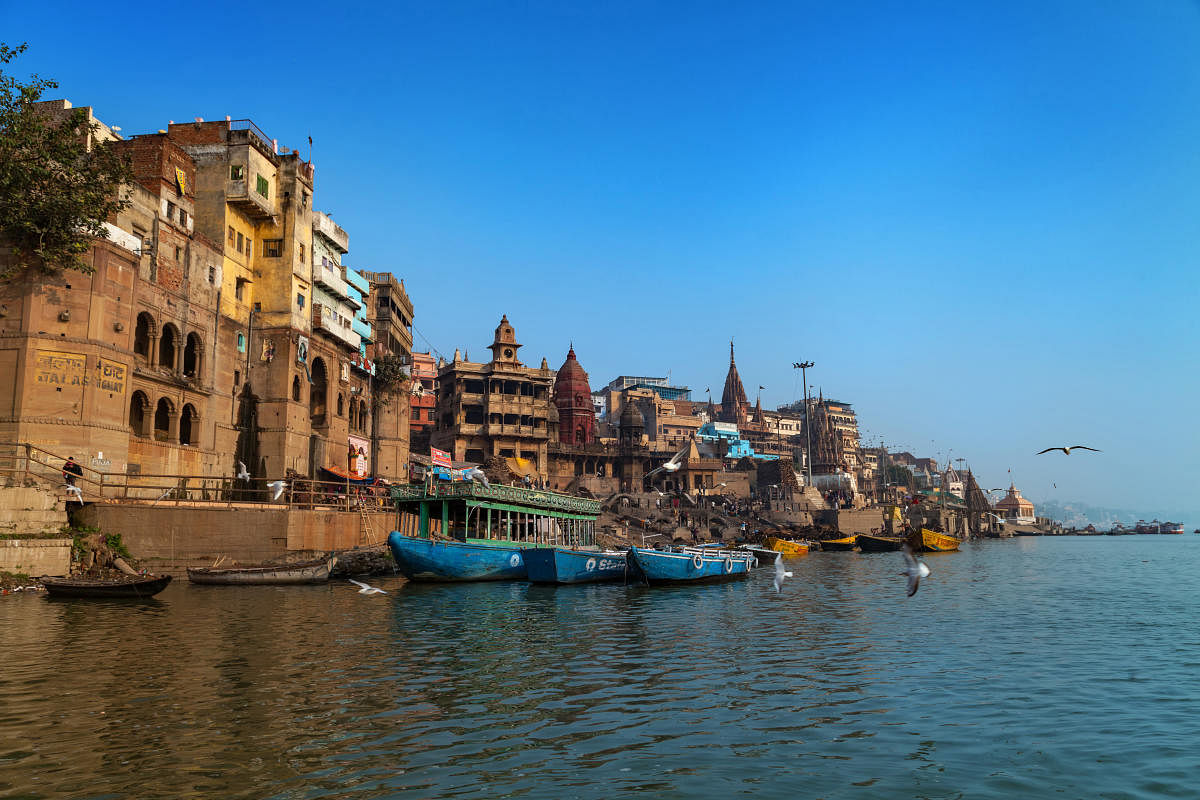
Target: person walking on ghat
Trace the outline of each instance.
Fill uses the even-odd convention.
[[[74,461],[73,457],[68,457],[62,469],[62,475],[65,482],[68,486],[76,486],[76,479],[83,476],[82,469],[80,465]]]

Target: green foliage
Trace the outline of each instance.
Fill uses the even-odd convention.
[[[382,356],[375,361],[375,384],[378,389],[385,392],[398,390],[404,386],[409,379],[409,372],[402,354],[389,353]]]
[[[121,534],[117,533],[104,534],[105,538],[105,543],[110,552],[125,559],[132,559],[132,556],[123,543]]]
[[[129,157],[111,142],[96,143],[92,136],[98,129],[84,109],[71,110],[58,119],[34,107],[46,90],[59,88],[56,82],[33,75],[24,83],[3,69],[27,49],[25,43],[12,48],[0,43],[0,236],[15,249],[16,269],[31,264],[50,272],[65,268],[89,272],[94,270],[83,258],[94,239],[108,237],[103,223],[128,205],[127,193],[119,190],[133,179]]]
[[[88,546],[84,541],[81,535],[74,535],[72,541],[72,560],[81,563],[88,550]]]

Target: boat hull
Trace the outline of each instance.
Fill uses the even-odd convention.
[[[522,554],[526,564],[528,579],[533,583],[568,584],[624,580],[626,574],[627,556],[626,552],[612,551],[579,550],[557,547],[539,547],[525,550]]]
[[[961,543],[958,538],[923,528],[918,533],[918,550],[922,552],[940,552],[957,551]]]
[[[205,568],[189,568],[187,571],[189,582],[205,585],[307,585],[324,583],[328,581],[332,569],[337,562],[336,556],[318,561],[289,565],[221,569]]]
[[[743,578],[748,574],[754,560],[753,554],[746,552],[739,554],[728,551],[703,552],[700,548],[689,552],[674,552],[660,551],[644,548],[630,547],[628,558],[631,575],[651,584],[725,580]]]
[[[42,582],[50,597],[99,598],[148,598],[162,591],[171,582],[171,576],[132,578],[128,580],[104,581],[94,581],[79,579],[57,578],[42,578]]]
[[[785,557],[796,557],[807,555],[809,551],[809,547],[805,543],[781,539],[777,537],[772,537],[767,539],[765,543],[768,548],[781,554]]]
[[[435,540],[409,536],[393,531],[388,538],[388,544],[399,571],[408,579],[418,581],[469,581],[524,580],[528,577],[524,554],[531,546],[516,542],[473,540],[467,542]]]
[[[902,550],[905,541],[903,537],[893,537],[879,536],[868,534],[859,534],[857,537],[857,544],[862,552],[890,552]]]
[[[821,540],[819,544],[822,551],[831,551],[838,552],[853,551],[856,541],[856,536],[850,536],[837,539],[827,540]]]
[[[768,567],[773,566],[776,558],[786,555],[782,551],[765,547],[752,546],[748,546],[744,548],[754,555],[757,562],[754,566],[761,567]],[[791,554],[787,554],[788,558],[807,554],[807,547],[801,553]]]

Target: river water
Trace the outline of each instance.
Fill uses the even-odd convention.
[[[730,797],[783,798],[1194,798],[1200,791],[1200,535],[988,540],[926,559],[934,572],[914,598],[905,598],[899,554],[817,553],[790,563],[795,575],[776,595],[767,569],[739,583],[652,589],[614,585],[539,587],[524,584],[422,585],[375,578],[389,595],[360,596],[348,582],[297,588],[201,587],[177,581],[152,602],[69,601],[24,594],[0,600],[0,797],[492,798]]]

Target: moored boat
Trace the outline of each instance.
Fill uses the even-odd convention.
[[[504,486],[489,486],[467,481],[394,487],[391,494],[399,509],[417,520],[415,533],[408,534],[394,531],[389,534],[388,544],[399,571],[411,580],[451,581],[527,580],[526,552],[534,548],[559,547],[575,548],[594,545],[594,523],[600,509],[599,501],[546,491]]]
[[[856,543],[856,534],[839,538],[820,540],[819,544],[821,551],[837,551],[844,552],[853,550]]]
[[[865,534],[859,533],[857,537],[857,544],[862,552],[887,552],[898,551],[902,549],[905,541],[904,537],[897,537],[874,534]]]
[[[148,598],[162,591],[171,582],[171,576],[127,576],[111,579],[99,579],[44,577],[40,580],[50,597],[101,598]]]
[[[1160,533],[1165,534],[1184,534],[1184,526],[1182,523],[1170,522],[1163,522],[1160,526]]]
[[[755,555],[756,563],[751,566],[764,567],[773,565],[776,557],[784,555],[781,551],[757,545],[746,545],[741,548]],[[807,548],[805,548],[802,554],[807,554]]]
[[[651,584],[732,579],[746,577],[756,557],[746,550],[724,550],[709,548],[685,548],[679,551],[663,551],[633,546],[629,549],[628,560],[631,579],[639,579]]]
[[[608,551],[552,547],[536,547],[525,550],[521,553],[526,565],[528,579],[533,583],[568,584],[622,580],[626,577],[627,555],[625,551]]]
[[[919,540],[917,549],[922,552],[941,552],[958,550],[961,542],[958,538],[950,535],[933,531],[922,527],[918,534]]]
[[[292,564],[214,568],[188,568],[187,573],[190,582],[207,585],[299,585],[324,583],[328,581],[332,568],[337,564],[337,557],[331,556],[316,560]]]
[[[768,549],[780,553],[786,558],[802,556],[807,555],[810,550],[809,544],[807,542],[783,539],[778,537],[770,537],[765,540],[765,544]],[[768,563],[773,563],[773,555],[770,562]]]

